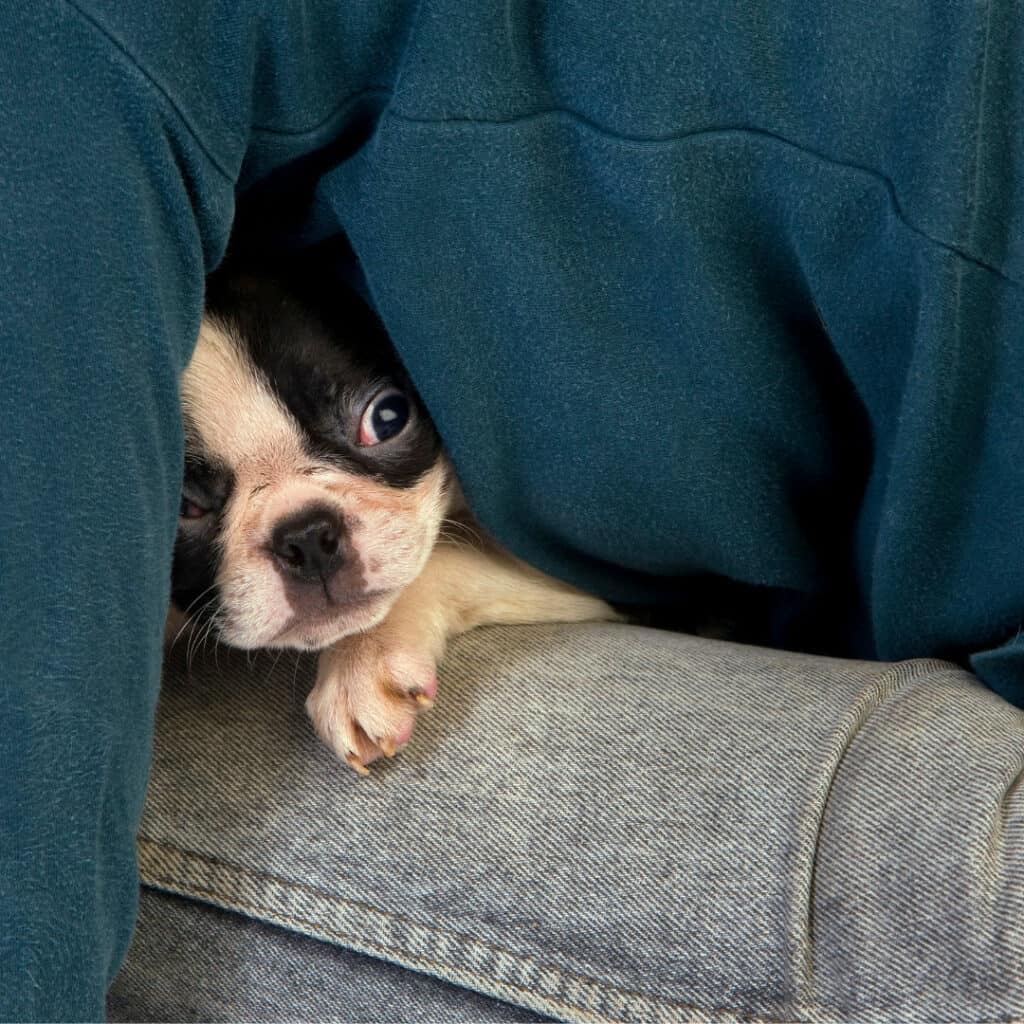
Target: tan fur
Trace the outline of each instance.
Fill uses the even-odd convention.
[[[221,533],[222,567],[217,580],[225,606],[217,627],[226,641],[242,648],[279,647],[319,649],[352,632],[372,627],[381,620],[404,587],[419,573],[429,555],[451,500],[447,484],[451,470],[443,459],[414,486],[402,491],[310,458],[304,449],[300,429],[244,356],[241,346],[222,328],[205,320],[197,346],[182,382],[182,405],[209,451],[230,466],[235,476],[235,494],[227,506]],[[333,507],[348,526],[352,545],[364,566],[365,589],[377,595],[363,608],[326,614],[322,621],[295,622],[283,582],[268,558],[267,547],[273,528],[284,514],[315,501]]]
[[[470,541],[438,540],[443,521],[465,510],[452,469],[443,457],[415,486],[401,490],[311,459],[303,447],[301,430],[246,358],[241,347],[223,328],[206,321],[182,384],[183,406],[208,450],[232,468],[236,483],[221,528],[222,565],[217,579],[224,607],[217,625],[226,641],[240,647],[288,647],[322,650],[316,684],[307,701],[307,710],[319,734],[334,751],[362,774],[379,755],[392,756],[409,741],[417,713],[431,706],[437,691],[436,668],[451,637],[480,625],[613,619],[617,615],[603,602],[556,581],[519,562],[463,524]],[[363,569],[363,587],[374,597],[358,609],[327,608],[314,620],[298,621],[267,551],[270,533],[283,516],[312,502],[330,504],[345,523]]]
[[[520,562],[487,540],[479,547],[443,541],[436,545],[421,574],[407,587],[384,620],[371,631],[344,639],[321,655],[316,685],[307,699],[306,708],[321,738],[358,771],[382,754],[390,756],[408,742],[417,711],[430,706],[436,693],[436,669],[451,638],[480,625],[611,620],[619,618],[606,603],[557,581]]]

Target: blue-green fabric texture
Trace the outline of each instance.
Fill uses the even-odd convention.
[[[479,518],[510,548],[541,567],[616,600],[655,601],[719,575],[778,594],[777,643],[797,643],[811,620],[832,653],[893,658],[937,654],[965,659],[1003,696],[1024,705],[1024,297],[1024,80],[1021,0],[965,5],[919,0],[897,4],[570,0],[470,5],[454,0],[339,0],[321,3],[0,1],[0,292],[2,296],[0,614],[3,685],[0,695],[0,1016],[18,1019],[95,1018],[128,941],[136,896],[132,840],[144,793],[181,458],[176,386],[200,320],[203,277],[223,256],[238,202],[259,203],[282,248],[348,236],[372,298],[439,426]]]

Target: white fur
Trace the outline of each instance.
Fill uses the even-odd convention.
[[[444,458],[413,487],[400,490],[308,457],[300,427],[247,359],[244,348],[222,328],[206,321],[182,384],[183,407],[208,450],[230,467],[235,476],[234,492],[225,509],[220,538],[222,557],[217,582],[223,602],[217,626],[225,642],[242,648],[285,647],[319,650],[345,635],[375,626],[425,564],[450,504],[449,468]],[[295,622],[282,579],[267,550],[274,527],[287,512],[315,503],[330,506],[348,526],[349,540],[362,565],[365,590],[378,594],[365,608],[325,610],[323,621]]]
[[[431,705],[436,695],[436,668],[451,637],[483,624],[570,621],[617,618],[606,604],[542,574],[509,556],[463,521],[464,540],[437,539],[447,517],[464,512],[457,484],[444,456],[412,487],[398,489],[309,458],[297,423],[248,360],[243,347],[222,328],[206,321],[182,387],[183,406],[206,447],[235,473],[235,488],[225,510],[221,531],[222,560],[217,580],[223,605],[217,624],[224,640],[239,647],[293,647],[322,650],[317,681],[306,703],[313,724],[327,744],[361,773],[380,754],[392,755],[409,740],[417,712]],[[363,568],[362,586],[374,596],[366,606],[348,610],[327,604],[315,620],[298,622],[268,548],[274,526],[290,512],[316,502],[335,508]]]

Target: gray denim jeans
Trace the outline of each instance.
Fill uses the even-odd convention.
[[[410,748],[362,780],[318,745],[301,710],[312,667],[309,660],[219,653],[198,658],[189,673],[178,655],[169,668],[159,720],[155,768],[139,850],[145,889],[139,933],[109,1002],[115,1020],[535,1020],[550,1017],[574,1021],[889,1020],[1008,1020],[1024,1016],[1024,715],[983,688],[971,675],[943,662],[859,663],[794,655],[620,625],[480,630],[455,644],[444,667],[438,707],[422,718]]]

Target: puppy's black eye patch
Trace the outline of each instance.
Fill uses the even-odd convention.
[[[234,486],[234,474],[221,463],[186,450],[184,479],[181,488],[181,503],[178,509],[178,518],[192,522],[199,522],[212,512],[221,512]]]
[[[172,570],[172,597],[178,607],[194,618],[214,612],[219,601],[215,580],[221,555],[217,541],[222,511],[234,488],[234,474],[223,463],[204,454],[196,433],[186,418],[186,448],[184,476]]]
[[[283,279],[256,274],[225,274],[208,293],[208,312],[242,345],[249,360],[301,429],[310,458],[373,477],[388,485],[402,488],[414,485],[437,461],[441,450],[440,441],[426,408],[420,403],[380,322],[359,297],[342,289],[332,276],[304,266],[302,273],[288,273]]]

